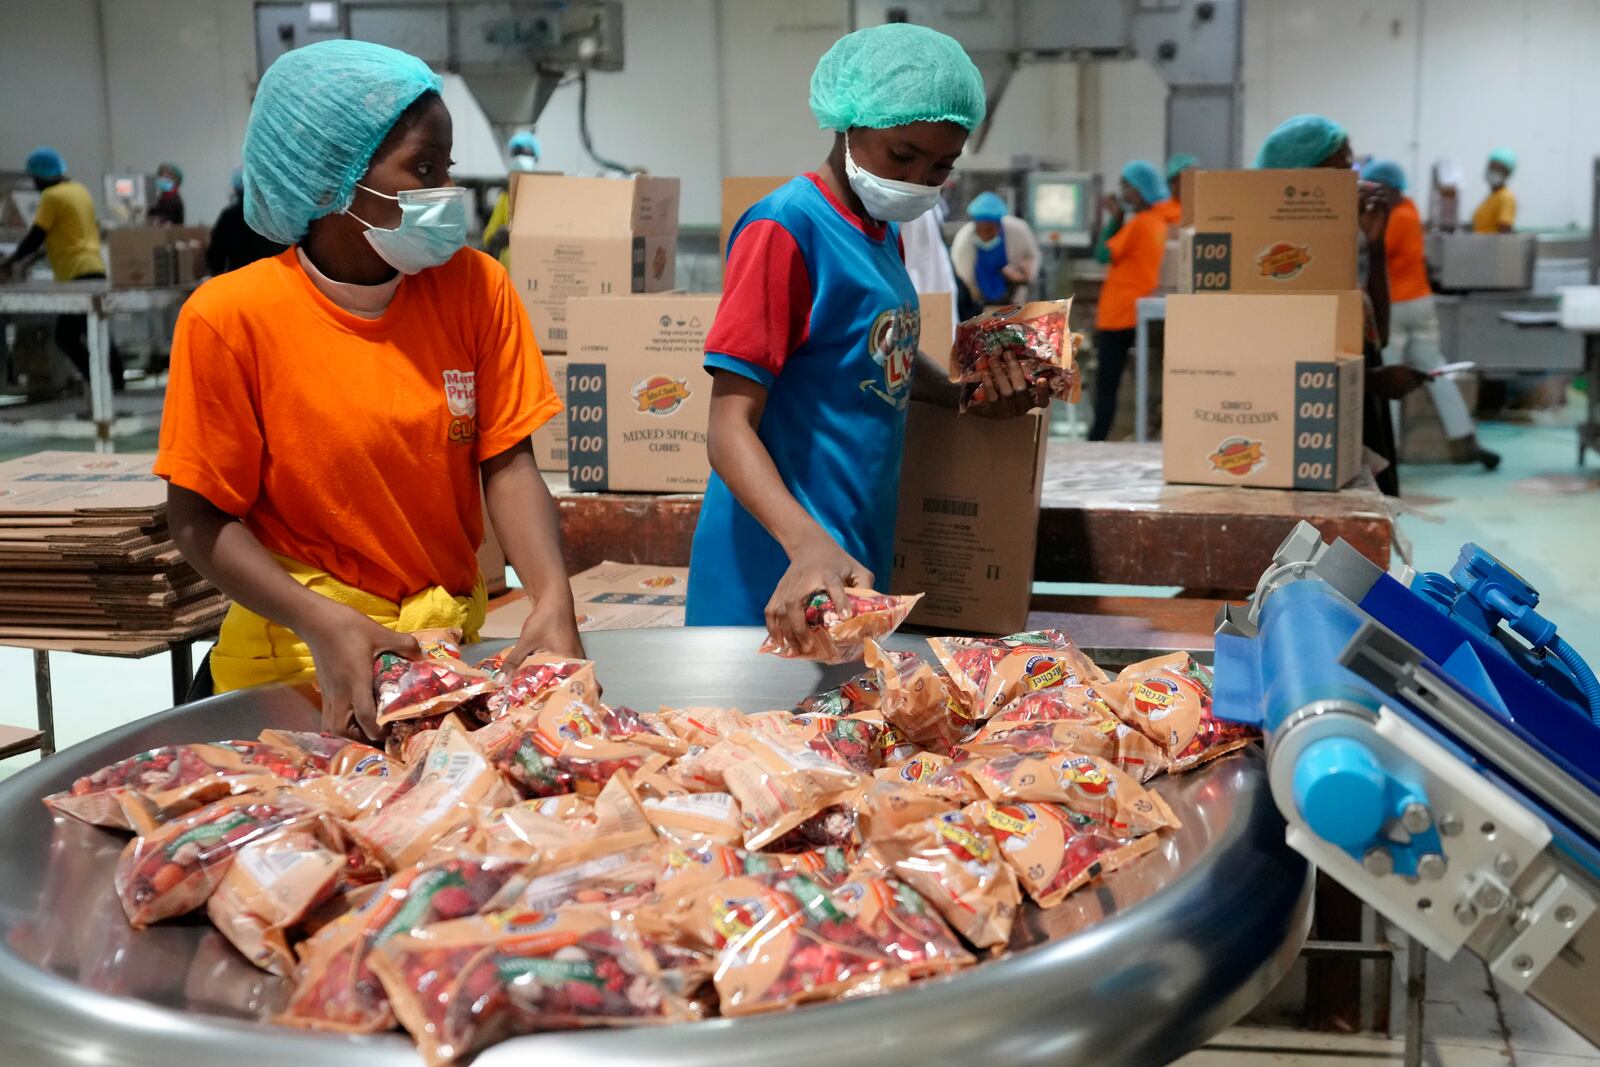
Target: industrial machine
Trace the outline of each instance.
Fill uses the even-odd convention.
[[[104,201],[109,221],[124,226],[138,226],[145,222],[149,208],[156,200],[155,175],[133,172],[115,172],[104,175],[103,187]]]
[[[1594,673],[1539,609],[1539,593],[1508,566],[1473,544],[1465,545],[1450,573],[1416,574],[1407,583],[1382,571],[1341,540],[1325,546],[1315,528],[1303,522],[1279,549],[1247,607],[1225,609],[1219,619],[1216,655],[1216,708],[1260,725],[1267,735],[1268,776],[1291,846],[1431,951],[1448,959],[1464,949],[1484,959],[1498,982],[1535,998],[1592,1041],[1600,1041],[1600,1003],[1584,970],[1600,953],[1600,747],[1600,685]]]

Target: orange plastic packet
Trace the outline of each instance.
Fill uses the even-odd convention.
[[[745,714],[735,709],[707,707],[663,708],[658,713],[660,721],[674,735],[690,746],[710,747],[741,726]]]
[[[1259,735],[1249,727],[1219,720],[1212,711],[1212,672],[1181,651],[1125,667],[1115,682],[1104,687],[1105,698],[1119,716],[1163,747],[1168,756],[1170,773],[1181,773],[1251,743]]]
[[[575,908],[551,912],[508,912],[437,924],[391,939],[372,960],[399,1018],[430,1065],[450,1064],[507,1037],[542,1031],[602,1026],[630,1026],[694,1020],[698,1015],[690,1003],[673,991],[674,981],[665,974],[661,960],[678,958],[655,955],[639,936],[598,909]]]
[[[1103,759],[1145,783],[1165,769],[1167,758],[1159,746],[1137,730],[1127,725],[1100,701],[1057,700],[1057,695],[1083,692],[1071,687],[1033,694],[990,721],[957,749],[961,754],[990,756],[1016,752],[1070,751]],[[1030,714],[1013,718],[1020,709]]]
[[[372,949],[396,936],[426,924],[471,915],[502,904],[501,896],[520,888],[526,864],[496,857],[460,857],[402,870],[383,882],[360,907],[327,925],[300,946],[295,987],[287,1007],[274,1021],[292,1026],[349,1033],[375,1033],[392,1027],[395,1022],[382,986],[368,964]]]
[[[850,716],[881,707],[881,693],[877,672],[869,670],[832,689],[805,698],[792,710],[797,714],[827,714],[839,716]]]
[[[295,826],[311,825],[320,817],[316,811],[285,792],[268,796],[250,795],[226,797],[130,841],[119,858],[114,877],[115,888],[131,925],[137,928],[191,911],[204,904],[231,867],[240,850],[250,843]]]
[[[856,864],[843,883],[829,890],[831,902],[855,922],[905,976],[913,979],[949,972],[975,962],[973,955],[960,945],[955,934],[919,892],[871,863]]]
[[[1107,873],[1158,847],[1156,835],[1129,837],[1099,819],[1055,804],[981,801],[968,808],[969,817],[988,826],[1024,888],[1042,908],[1053,907],[1070,894],[1102,874]]]
[[[849,618],[842,617],[828,594],[820,591],[808,600],[805,612],[806,624],[813,640],[812,652],[806,653],[768,637],[761,647],[761,652],[787,658],[804,658],[828,664],[841,664],[862,658],[865,640],[886,637],[900,627],[922,595],[891,596],[864,589],[851,588],[845,591],[851,611]]]
[[[1076,357],[1084,337],[1068,330],[1072,299],[1030,302],[1022,305],[1010,305],[984,312],[958,324],[951,356],[951,381],[962,384],[960,410],[995,399],[984,394],[984,376],[1007,354],[1015,359],[1029,384],[1046,383],[1051,397],[1075,404],[1081,396],[1081,374]]]
[[[726,789],[739,801],[746,848],[760,849],[838,800],[842,794],[860,784],[860,778],[839,763],[815,752],[806,742],[787,737],[737,733],[713,748]]]
[[[862,832],[868,843],[868,854],[921,894],[958,933],[980,948],[1008,943],[1021,896],[1014,871],[1003,859],[987,827],[939,798],[898,783],[877,780],[864,794],[860,810]]]
[[[251,962],[272,974],[289,977],[296,959],[290,948],[290,933],[316,908],[333,895],[347,858],[308,832],[293,830],[263,838],[244,847],[207,902],[207,914],[214,926]]]
[[[912,758],[894,766],[883,768],[873,773],[876,780],[908,786],[923,795],[958,805],[963,805],[980,798],[982,794],[962,771],[966,763],[958,765],[951,757],[929,752],[920,752]]]
[[[947,753],[978,726],[972,714],[959,699],[951,677],[914,653],[883,650],[876,642],[868,641],[865,648],[865,664],[876,673],[881,699],[880,708],[885,719],[910,741],[925,748]]]
[[[742,725],[749,734],[804,745],[818,755],[856,774],[869,775],[880,765],[885,751],[883,736],[887,724],[874,710],[859,717],[843,717],[825,714],[789,714],[777,712],[746,716]]]
[[[513,671],[508,674],[503,669],[503,658],[511,650],[507,649],[477,664],[477,669],[491,675],[499,684],[486,700],[486,710],[491,719],[532,708],[540,704],[559,687],[570,681],[583,685],[590,692],[597,690],[592,661],[567,658],[544,652],[536,652],[529,656]]]
[[[614,776],[591,803],[577,796],[526,802],[491,812],[483,822],[499,840],[517,842],[527,847],[540,860],[540,870],[550,866],[571,864],[594,856],[655,844],[656,835],[625,771]]]
[[[402,769],[383,753],[369,745],[339,736],[317,732],[268,729],[262,731],[258,739],[284,753],[307,769],[332,776],[363,776],[386,777],[397,776]]]
[[[374,662],[373,689],[379,726],[400,720],[419,719],[455,710],[499,687],[499,682],[491,673],[472,666],[462,659],[459,645],[461,632],[452,630],[433,630],[414,633],[424,654],[414,661],[393,653],[381,653]]]
[[[233,740],[161,747],[137,754],[76,780],[69,789],[44,797],[44,803],[54,811],[97,825],[143,834],[214,801],[232,795],[265,791],[320,772],[271,744],[250,740]]]
[[[1051,688],[1073,685],[1103,685],[1108,679],[1061,631],[1046,630],[1021,633],[999,639],[950,637],[932,639],[928,643],[952,680],[960,699],[974,719],[986,719],[1027,694]]]
[[[576,904],[609,904],[641,900],[654,889],[661,862],[661,846],[655,842],[603,852],[587,849],[563,854],[553,853],[540,860],[509,906],[522,910],[549,910]]]
[[[1121,835],[1130,837],[1182,825],[1161,795],[1144,787],[1129,775],[1099,758],[1058,751],[1038,753],[1015,753],[975,760],[967,773],[990,800],[1057,803],[1100,820]]]
[[[349,832],[365,849],[391,870],[397,870],[419,860],[438,839],[472,820],[479,809],[501,807],[514,799],[484,752],[454,716],[437,731],[425,757],[412,768],[402,793],[382,805],[377,811],[349,823]]]
[[[645,816],[662,840],[675,845],[692,845],[707,843],[728,845],[743,841],[744,831],[738,800],[729,792],[682,793],[645,797],[642,801]]]

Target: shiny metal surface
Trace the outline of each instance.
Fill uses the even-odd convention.
[[[654,1029],[558,1033],[509,1041],[477,1057],[481,1067],[629,1064],[705,1065],[928,1064],[1153,1064],[1175,1059],[1235,1020],[1270,990],[1296,956],[1310,921],[1310,871],[1286,846],[1260,757],[1253,749],[1157,787],[1186,824],[1159,849],[1047,912],[1025,908],[1008,956],[900,992],[763,1017]],[[123,836],[50,817],[38,798],[134,751],[165,743],[253,736],[263,727],[315,728],[314,706],[301,691],[278,689],[229,695],[149,717],[65,751],[0,785],[0,1060],[8,1067],[102,1064],[132,1067],[227,1063],[236,1067],[396,1067],[421,1063],[407,1039],[397,1034],[360,1039],[313,1034],[257,1023],[287,992],[282,981],[250,967],[201,917],[134,933],[124,921],[110,881]],[[755,656],[759,635],[748,630],[594,633],[587,637],[612,704],[724,704],[750,711],[784,706],[851,673]]]

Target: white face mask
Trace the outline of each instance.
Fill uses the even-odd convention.
[[[524,172],[532,172],[536,170],[538,165],[538,160],[531,156],[524,154],[519,154],[511,157],[511,169]]]
[[[847,179],[871,217],[882,222],[909,222],[919,217],[932,208],[940,199],[941,187],[881,178],[861,168],[853,161],[847,135],[845,139],[845,169]]]
[[[378,255],[402,274],[411,275],[446,262],[465,246],[467,226],[467,190],[462,187],[436,187],[401,191],[397,194],[385,194],[357,182],[357,187],[374,195],[398,201],[402,214],[400,224],[392,229],[376,228],[352,212],[346,212],[368,227],[365,236]]]

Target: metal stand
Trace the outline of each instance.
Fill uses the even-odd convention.
[[[1421,1067],[1424,1038],[1424,1013],[1426,990],[1426,968],[1427,950],[1413,938],[1408,938],[1405,946],[1407,978],[1405,987],[1406,1003],[1403,1054],[1403,1067]],[[1391,965],[1401,950],[1400,946],[1390,941],[1353,942],[1312,940],[1306,942],[1301,953],[1303,958],[1359,961],[1368,959]],[[1387,1016],[1388,983],[1382,983],[1381,993],[1385,1003],[1380,1009],[1383,1016]]]
[[[33,744],[0,750],[0,756],[10,756],[36,750],[45,758],[56,751],[52,678],[48,649],[34,649],[33,654],[35,673],[36,705],[39,735]],[[170,646],[173,707],[184,704],[193,679],[193,662],[192,651],[194,638],[173,642]]]

